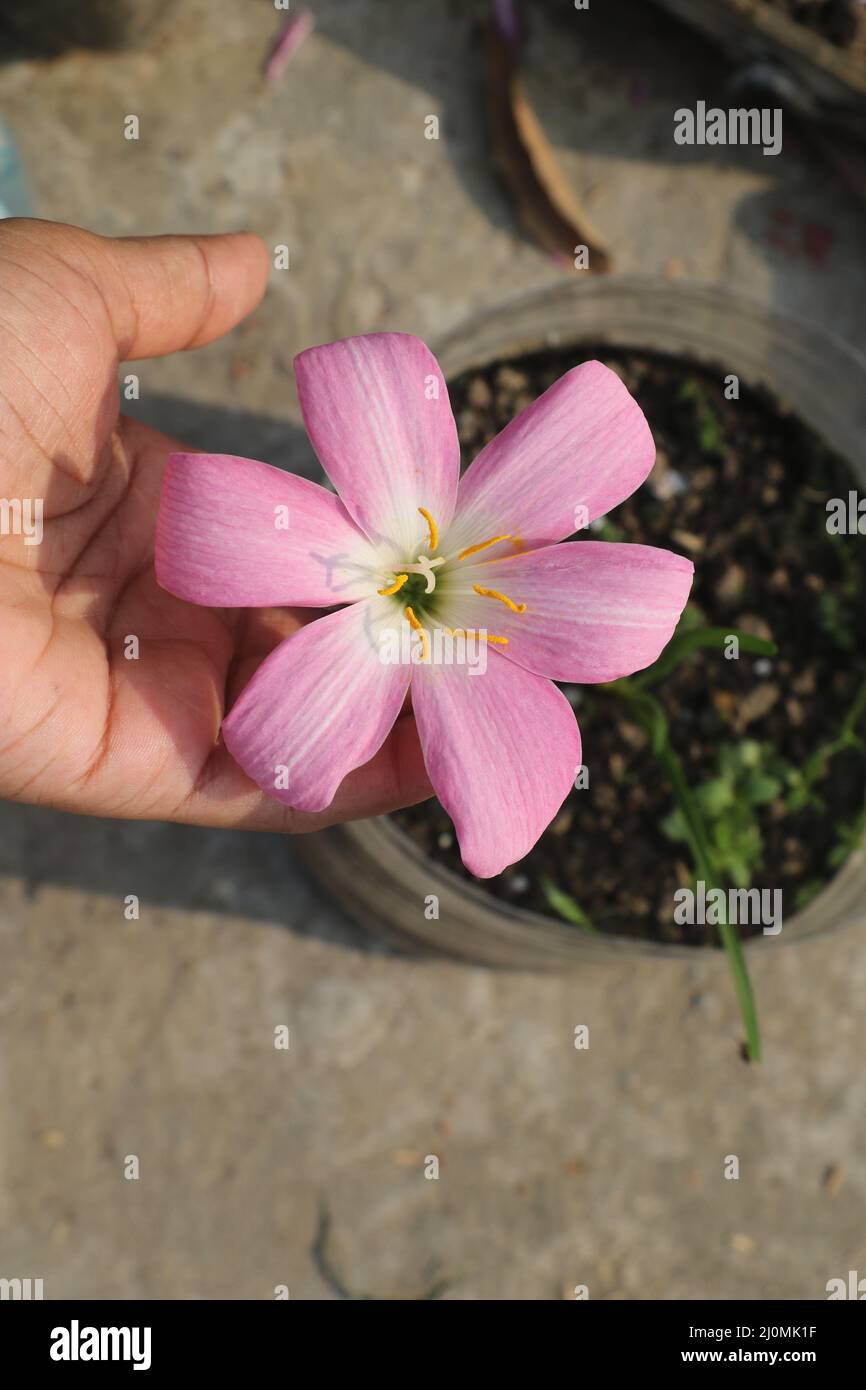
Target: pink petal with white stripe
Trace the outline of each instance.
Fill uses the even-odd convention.
[[[468,665],[422,664],[413,669],[412,700],[427,770],[438,798],[454,822],[464,864],[470,872],[482,878],[492,877],[527,854],[558,811],[573,784],[581,759],[581,742],[574,714],[563,694],[548,681],[520,668],[490,647],[486,669],[472,676]]]
[[[694,567],[690,560],[664,549],[644,545],[581,541],[552,546],[496,562],[464,567],[454,587],[445,621],[462,627],[479,628],[509,638],[505,656],[531,671],[556,680],[584,683],[615,680],[653,664],[672,636],[690,592]],[[502,593],[516,604],[527,604],[525,613],[513,613],[501,600],[475,595],[474,584]]]
[[[523,549],[531,549],[561,541],[626,499],[648,477],[656,450],[644,415],[618,376],[598,361],[589,361],[569,371],[516,417],[481,452],[460,481],[456,516],[445,547],[450,555],[502,532],[518,537]],[[494,553],[507,553],[508,546]]]
[[[357,528],[338,499],[318,485],[261,462],[229,455],[174,453],[167,460],[156,530],[156,574],[162,587],[189,601],[211,606],[248,607],[283,605],[328,607],[374,594],[378,581],[377,551]]]
[[[301,811],[316,812],[329,806],[342,780],[354,769],[370,761],[385,740],[399,714],[408,688],[411,667],[381,661],[380,634],[394,626],[394,608],[384,600],[375,599],[358,603],[314,621],[280,644],[262,664],[223,722],[223,736],[230,753],[252,780],[275,798]]]
[[[346,339],[302,352],[294,361],[298,392],[306,428],[321,463],[355,521],[372,540],[394,542],[400,559],[413,559],[422,545],[426,548],[427,526],[417,510],[425,507],[443,532],[453,516],[459,470],[459,444],[444,380],[435,358],[421,340],[406,334],[385,333]]]

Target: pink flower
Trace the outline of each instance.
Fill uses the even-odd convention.
[[[442,373],[425,344],[410,335],[382,333],[311,348],[294,359],[301,405],[309,437],[339,495],[263,463],[231,456],[174,453],[168,461],[158,521],[156,560],[158,581],[173,594],[200,604],[231,607],[286,606],[336,607],[289,638],[269,654],[222,724],[231,755],[261,788],[294,808],[312,812],[327,808],[345,775],[369,761],[387,738],[409,691],[430,781],[455,825],[464,863],[478,877],[493,876],[529,852],[564,801],[581,763],[581,742],[573,710],[554,682],[612,681],[653,663],[673,633],[691,587],[692,562],[660,548],[586,541],[556,544],[628,497],[644,481],[654,463],[654,444],[642,412],[616,374],[594,361],[568,371],[485,447],[460,480],[457,434]],[[483,643],[487,669],[434,658],[448,633]],[[413,661],[384,661],[385,639],[397,633],[413,640]]]

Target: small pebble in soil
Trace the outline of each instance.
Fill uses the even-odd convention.
[[[746,580],[746,574],[744,569],[741,565],[734,563],[727,568],[716,588],[717,597],[724,603],[736,603],[741,599],[745,590]]]

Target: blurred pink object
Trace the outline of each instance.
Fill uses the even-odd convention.
[[[512,48],[517,49],[522,45],[525,35],[523,20],[520,7],[519,0],[493,0],[493,20],[500,35]]]
[[[278,81],[290,59],[315,27],[314,15],[308,10],[300,10],[290,18],[278,38],[267,60],[264,76],[266,81],[272,83]]]

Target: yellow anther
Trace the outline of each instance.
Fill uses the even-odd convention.
[[[526,603],[516,603],[505,595],[498,591],[476,584],[472,587],[478,595],[495,599],[503,603],[513,612],[517,614],[521,614],[525,612],[527,607]]]
[[[469,637],[473,635],[483,638],[486,642],[498,645],[509,645],[509,640],[507,637],[484,633],[476,629],[471,630],[446,628],[446,632],[451,636],[458,636]]]
[[[408,579],[408,574],[401,574],[396,577],[394,584],[387,588],[378,590],[377,593],[381,596],[390,596],[398,592]]]
[[[506,534],[497,536],[478,544],[471,546],[458,554],[457,559],[462,560],[468,557],[503,541],[508,540],[515,539],[512,535]]]
[[[422,507],[418,507],[418,511],[427,523],[429,531],[429,549],[434,552],[438,547],[438,528],[435,521],[429,511]]]
[[[430,644],[428,635],[417,618],[412,608],[407,606],[405,610],[406,617],[410,624],[411,628],[419,634],[422,646],[422,661],[427,662],[430,657]]]

